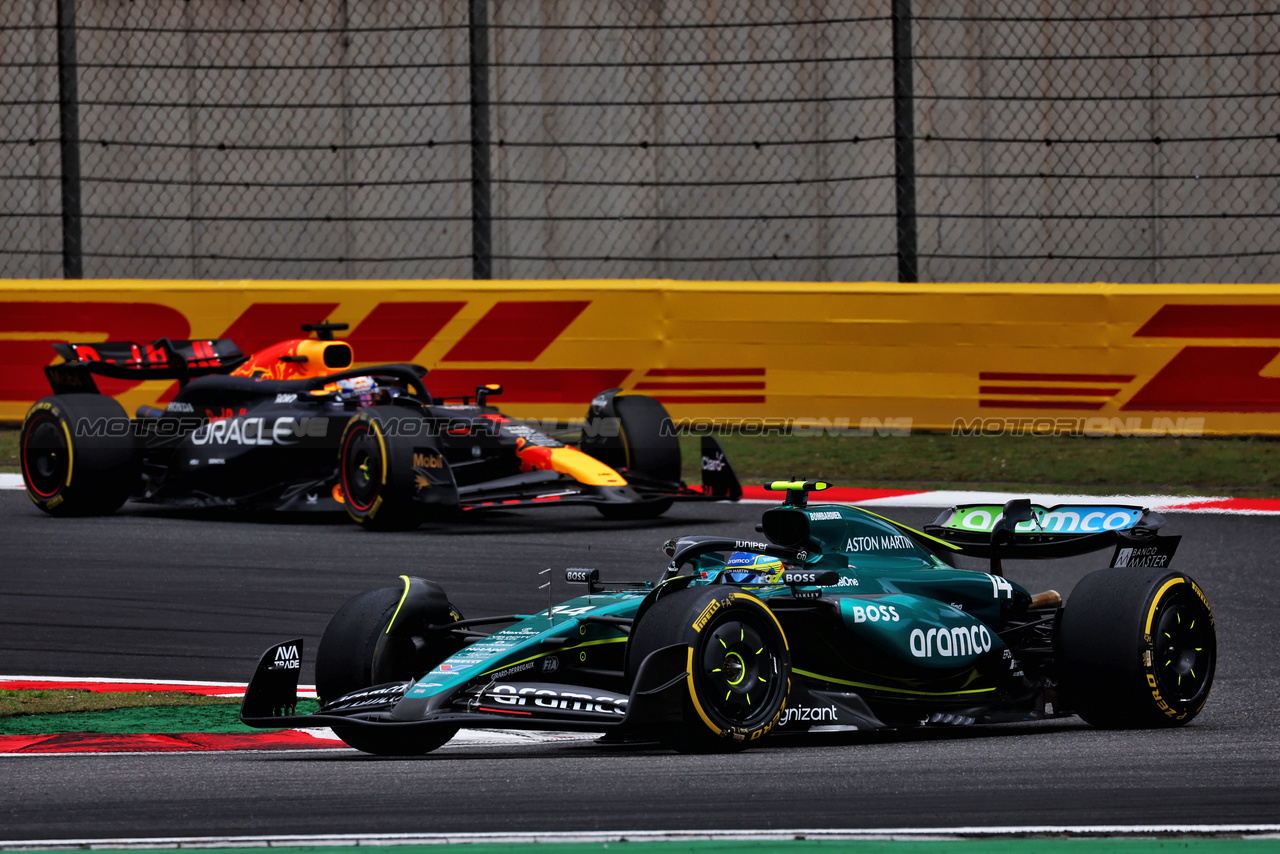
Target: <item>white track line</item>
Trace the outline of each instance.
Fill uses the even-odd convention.
[[[954,840],[1018,836],[1054,836],[1069,834],[1074,836],[1123,837],[1141,835],[1246,836],[1253,838],[1275,838],[1280,832],[1280,824],[1186,825],[1068,825],[914,828],[749,830],[707,830],[489,833],[276,835],[264,836],[143,837],[24,840],[0,840],[0,850],[128,848],[216,848],[390,845],[558,843],[600,844],[610,842],[715,841],[776,842],[802,840]]]
[[[600,737],[602,733],[489,729],[465,729],[458,732],[444,747],[474,747],[478,746],[559,743],[574,741],[589,741]],[[185,680],[133,679],[117,678],[88,678],[0,675],[0,685],[9,682],[37,682],[55,684],[78,683],[144,685],[153,686],[161,690],[166,686],[187,687],[224,688],[228,690],[210,696],[230,698],[243,697],[246,687],[246,683],[224,682],[201,682]],[[339,740],[329,728],[302,728],[318,738],[326,740]],[[314,698],[316,694],[314,686],[299,685],[298,697]],[[0,754],[6,758],[17,755],[26,756],[61,756],[66,754]]]
[[[1047,506],[1072,503],[1114,503],[1136,505],[1159,511],[1237,515],[1280,515],[1280,511],[1271,510],[1238,509],[1210,506],[1188,509],[1184,505],[1206,502],[1220,502],[1232,499],[1228,496],[1111,495],[1084,495],[1041,493],[1017,493],[950,490],[935,490],[890,497],[872,498],[852,503],[865,506],[946,508],[959,504],[1002,504],[1014,498],[1031,498],[1033,502]],[[24,490],[21,474],[0,472],[0,490]],[[762,504],[778,504],[778,499],[743,499],[741,503]],[[823,503],[819,493],[810,497],[814,503]]]

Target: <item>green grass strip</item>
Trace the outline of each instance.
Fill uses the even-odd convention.
[[[838,486],[915,489],[956,488],[1013,491],[1033,487],[1092,494],[1223,494],[1238,497],[1279,497],[1280,489],[1280,441],[1264,438],[1086,437],[1021,435],[959,436],[920,433],[902,437],[845,435],[793,436],[749,436],[730,434],[716,436],[744,485],[780,478],[826,479]],[[692,435],[681,437],[684,479],[699,482],[700,440]]]
[[[199,705],[174,705],[53,714],[21,715],[0,718],[0,735],[24,735],[78,732],[106,734],[209,733],[242,733],[258,731],[241,724],[238,719],[239,702]],[[317,710],[317,703],[312,700],[299,701],[299,713],[311,713]]]
[[[844,854],[984,854],[1170,854],[1175,851],[1193,854],[1272,854],[1280,851],[1280,840],[1260,839],[1181,837],[1159,838],[1058,838],[1028,837],[1012,839],[987,837],[955,840],[771,840],[754,842],[735,840],[622,841],[582,843],[526,843],[517,849],[528,854],[584,854],[608,850],[639,854],[737,854],[741,852],[782,852]],[[503,854],[513,849],[510,843],[449,843],[449,850],[461,850],[469,854]],[[349,854],[367,848],[289,846],[289,854]],[[438,854],[444,845],[394,845],[395,854]],[[281,850],[277,848],[235,848],[236,854],[262,854]],[[94,849],[101,854],[106,854],[113,849]],[[174,850],[178,849],[152,848],[148,850]]]
[[[838,486],[919,489],[945,488],[963,484],[964,488],[1012,491],[1046,487],[1087,494],[1219,494],[1237,497],[1280,497],[1280,441],[1268,438],[1195,438],[1187,437],[999,435],[954,436],[945,434],[915,433],[905,436],[859,435],[856,431],[843,435],[748,435],[728,433],[717,436],[744,484],[784,478],[829,479]],[[0,471],[18,472],[18,430],[0,428]],[[700,439],[693,435],[681,437],[684,479],[699,483]]]

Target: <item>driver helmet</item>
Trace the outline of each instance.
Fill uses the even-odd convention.
[[[768,584],[777,583],[783,571],[782,560],[771,556],[746,552],[733,552],[725,564],[726,581],[739,584]]]

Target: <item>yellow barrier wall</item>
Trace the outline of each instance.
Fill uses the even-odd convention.
[[[0,280],[0,353],[7,379],[0,391],[0,419],[19,420],[33,401],[49,393],[41,368],[58,360],[48,342],[231,337],[246,351],[298,335],[301,322],[346,321],[358,363],[412,361],[432,369],[428,383],[435,395],[470,393],[477,383],[502,382],[508,391],[496,402],[513,415],[543,418],[581,418],[592,394],[611,385],[657,396],[678,419],[788,419],[884,432],[918,430],[1280,434],[1280,285],[1079,285],[692,282],[657,280],[494,281],[67,281]],[[128,410],[172,396],[171,382],[101,382]]]

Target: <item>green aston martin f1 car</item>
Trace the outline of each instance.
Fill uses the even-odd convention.
[[[1168,566],[1180,538],[1158,535],[1163,517],[1139,507],[1089,505],[1043,508],[1021,499],[998,507],[958,506],[919,531],[855,506],[807,503],[826,483],[772,483],[787,499],[763,513],[760,539],[687,536],[664,545],[671,561],[654,581],[604,582],[593,568],[567,569],[565,578],[585,586],[583,595],[533,614],[465,619],[437,583],[402,575],[399,585],[357,595],[338,610],[322,635],[316,659],[318,714],[293,715],[303,646],[299,638],[275,645],[263,655],[242,704],[241,719],[254,727],[326,726],[358,750],[385,755],[422,754],[446,743],[461,727],[578,730],[660,741],[681,750],[735,750],[791,733],[1017,721],[1073,715],[1102,727],[1163,727],[1184,725],[1199,713],[1210,692],[1216,664],[1216,637],[1210,606],[1198,583]],[[1111,565],[1081,579],[1066,602],[1053,590],[1033,595],[1003,574],[1002,560],[1074,555],[1114,548]],[[960,554],[988,561],[987,571],[956,568]]]

